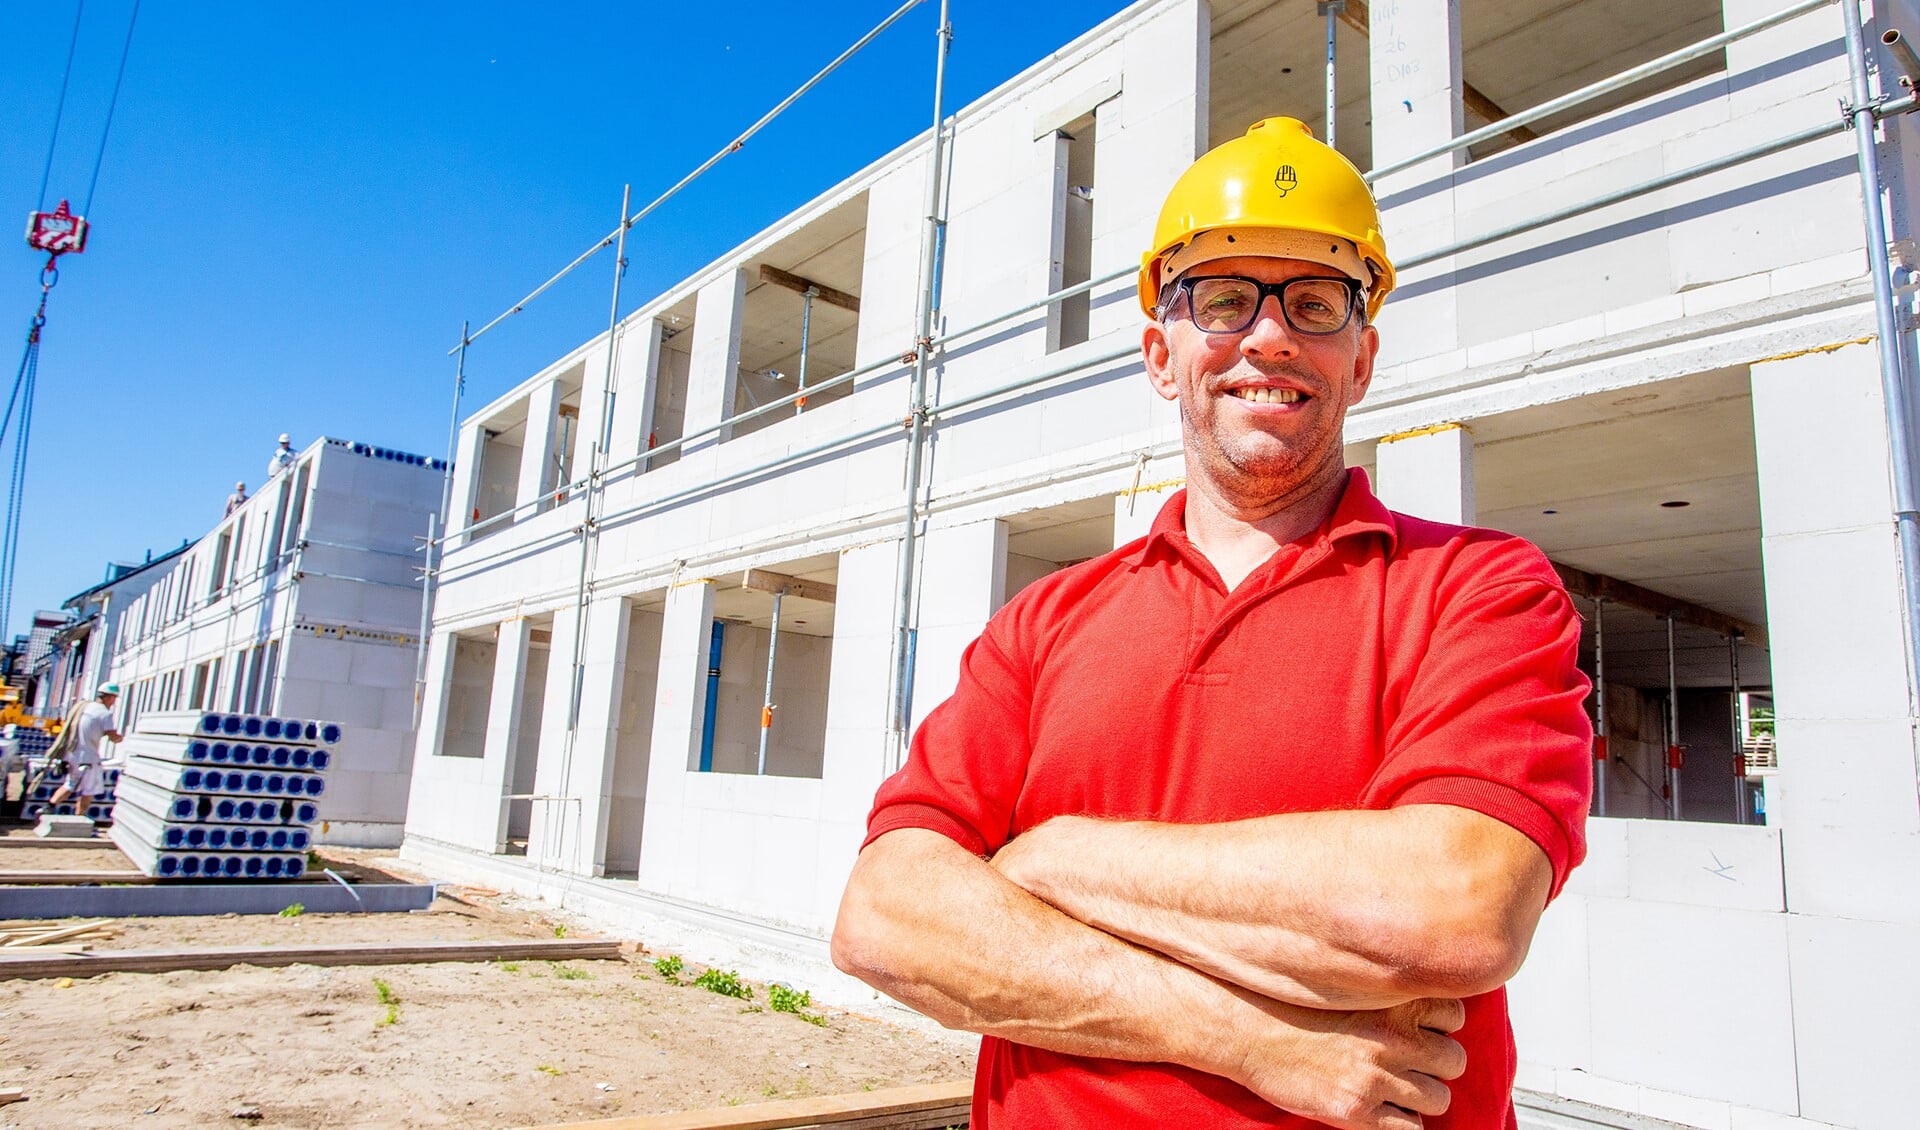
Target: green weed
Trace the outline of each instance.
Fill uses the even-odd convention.
[[[679,984],[679,976],[683,968],[682,959],[676,955],[670,955],[656,960],[652,963],[656,972],[662,979],[674,984]]]
[[[717,994],[737,999],[752,999],[752,988],[740,980],[736,972],[720,970],[716,968],[709,968],[699,975],[693,983],[697,986]]]
[[[287,918],[295,918],[301,916],[304,912],[304,905],[297,902],[289,905],[278,912],[278,917]]]

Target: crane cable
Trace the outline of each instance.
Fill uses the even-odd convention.
[[[40,273],[40,298],[28,330],[25,351],[0,424],[0,443],[4,443],[18,411],[18,420],[4,518],[0,520],[0,632],[4,632],[9,624],[19,548],[19,534],[41,339],[49,294],[59,277],[58,262],[60,251],[53,251]],[[82,208],[82,217],[89,214],[124,76],[141,1],[134,1],[116,73],[116,77]],[[64,110],[85,0],[78,2],[40,189],[39,203],[43,209]]]

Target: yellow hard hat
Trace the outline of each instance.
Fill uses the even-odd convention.
[[[1336,150],[1318,141],[1303,121],[1278,116],[1255,123],[1244,135],[1212,148],[1179,177],[1168,196],[1155,226],[1153,249],[1144,255],[1138,283],[1139,302],[1149,317],[1154,316],[1163,285],[1199,263],[1235,255],[1271,255],[1323,263],[1357,279],[1366,286],[1368,319],[1376,317],[1396,278],[1386,251],[1376,201],[1358,169]]]

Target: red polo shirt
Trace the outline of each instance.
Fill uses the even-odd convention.
[[[1553,568],[1535,546],[1510,535],[1431,522],[1387,511],[1355,469],[1335,513],[1317,534],[1285,546],[1232,592],[1184,534],[1184,491],[1167,501],[1147,538],[1035,582],[999,611],[964,657],[957,690],[917,730],[908,764],[879,789],[866,842],[900,827],[934,829],[984,857],[1026,829],[1061,814],[1188,823],[1221,822],[1285,812],[1450,804],[1488,814],[1529,836],[1551,860],[1555,892],[1584,853],[1583,826],[1590,788],[1588,682],[1576,667],[1580,622]],[[988,1037],[982,1042],[972,1115],[976,1129],[1147,1126],[1224,1128],[1315,1125],[1274,1108],[1232,1082],[1183,1067],[1072,1057]],[[1500,1130],[1511,1125],[1515,1058],[1503,990],[1470,999],[1460,1040],[1469,1060],[1447,1116],[1425,1119],[1429,1130]]]

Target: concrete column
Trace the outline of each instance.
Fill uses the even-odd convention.
[[[414,772],[411,778],[407,825],[408,832],[418,832],[431,838],[455,841],[449,830],[455,822],[432,795],[441,775],[433,760],[439,749],[444,729],[454,656],[453,633],[440,631],[430,636],[418,728],[414,743]]]
[[[821,798],[820,856],[815,870],[817,919],[830,922],[865,832],[866,820],[876,790],[886,775],[888,699],[893,641],[893,602],[900,544],[895,539],[842,552],[839,564]]]
[[[1005,522],[991,520],[931,530],[924,539],[917,636],[915,648],[912,717],[915,728],[934,707],[951,695],[956,687],[962,653],[973,642],[1006,597],[1007,528]]]
[[[570,606],[561,606],[552,615],[549,657],[536,762],[534,794],[562,799],[532,801],[527,859],[543,866],[587,874],[593,859],[583,848],[579,834],[584,806],[589,802],[573,787],[578,774],[572,769],[573,746],[567,723],[574,678],[572,660],[576,635],[576,618]]]
[[[584,848],[590,848],[591,874],[605,874],[607,836],[611,814],[613,762],[624,679],[629,615],[626,601],[618,596],[591,601],[587,611],[580,691],[580,712],[573,743],[571,789],[582,798],[580,836]],[[571,663],[571,652],[560,661]]]
[[[556,432],[557,407],[562,394],[557,381],[549,381],[534,389],[529,397],[520,468],[516,493],[516,505],[525,506],[554,485],[553,457]],[[532,516],[524,513],[521,518]]]
[[[1376,449],[1375,493],[1390,509],[1430,520],[1461,525],[1474,525],[1476,516],[1472,433],[1459,424],[1447,424],[1381,440]]]
[[[684,810],[686,778],[697,763],[704,714],[709,643],[713,616],[714,584],[710,581],[694,580],[669,588],[664,614],[639,876],[643,889],[667,890],[685,853],[691,855],[695,831]]]
[[[1372,107],[1371,142],[1374,167],[1381,167],[1450,140],[1465,131],[1459,0],[1376,0],[1368,12]],[[1466,160],[1458,151],[1383,179],[1372,186],[1382,206],[1388,244],[1396,258],[1448,244],[1455,239],[1453,190],[1450,181],[1415,192],[1409,190],[1446,176]],[[1416,299],[1401,301],[1390,308],[1392,332],[1383,335],[1382,365],[1444,352],[1459,345],[1458,309],[1452,288],[1441,287]],[[1452,258],[1417,268],[1416,276],[1426,278],[1452,271]]]
[[[480,775],[483,787],[490,790],[495,802],[489,809],[491,827],[485,839],[493,852],[504,851],[506,844],[508,804],[504,799],[505,784],[512,748],[520,729],[523,682],[529,638],[529,624],[524,618],[514,617],[497,626],[495,660]],[[522,751],[525,756],[533,756],[535,751]]]
[[[710,427],[732,414],[737,383],[746,279],[744,271],[733,270],[702,288],[697,296],[685,419],[685,435]],[[711,437],[688,444],[687,451],[712,446],[717,440]],[[716,438],[720,443],[730,437],[725,431]]]
[[[1884,413],[1873,344],[1754,366],[1752,387],[1773,688],[1782,786],[1768,822],[1782,825],[1788,906],[1793,912],[1920,923],[1920,796],[1917,792],[1897,543],[1893,530]]]
[[[656,319],[648,318],[622,326],[616,343],[613,421],[609,443],[609,463],[619,463],[635,457],[645,448],[647,437],[651,431],[661,340],[661,325]]]
[[[578,415],[573,425],[571,441],[571,479],[578,480],[586,477],[591,467],[591,453],[601,437],[605,387],[609,378],[607,346],[604,339],[586,354],[581,365],[581,389],[578,399]]]
[[[1159,8],[1151,17],[1128,30],[1122,56],[1122,90],[1097,110],[1091,272],[1096,277],[1139,262],[1141,233],[1151,231],[1169,188],[1190,163],[1209,148],[1208,119],[1212,6],[1204,0],[1182,0]],[[1133,280],[1129,278],[1096,292],[1089,313],[1090,339],[1115,331],[1137,332],[1143,318],[1132,296]]]
[[[485,430],[477,424],[467,424],[459,432],[452,475],[452,485],[448,515],[444,516],[443,526],[450,531],[461,531],[472,525],[475,500],[478,492]],[[464,544],[464,539],[457,539],[450,544]]]

